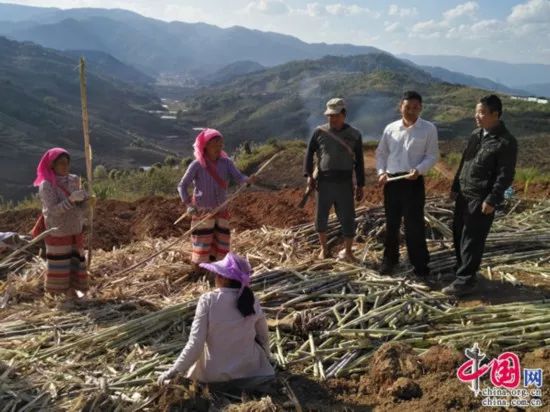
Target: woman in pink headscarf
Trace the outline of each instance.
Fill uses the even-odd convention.
[[[86,192],[81,189],[80,177],[70,174],[70,154],[63,148],[52,148],[43,155],[37,168],[37,174],[33,185],[39,188],[39,195],[42,205],[42,214],[33,231],[33,236],[37,235],[43,230],[55,228],[45,239],[47,260],[47,270],[45,276],[45,288],[48,293],[63,293],[71,297],[76,295],[76,289],[83,292],[88,289],[88,278],[84,253],[83,230],[85,211],[89,198]]]
[[[172,367],[158,377],[158,383],[162,384],[165,380],[174,378],[178,373],[185,373],[187,377],[204,383],[223,382],[230,381],[244,389],[263,384],[273,378],[275,372],[269,361],[270,356],[268,330],[267,322],[260,306],[249,286],[252,270],[247,260],[230,252],[219,262],[201,264],[201,266],[216,275],[215,280],[216,289],[201,296],[198,301],[195,315],[187,344]]]
[[[191,225],[194,227],[208,213],[222,205],[227,200],[227,190],[230,178],[240,184],[253,181],[240,172],[232,161],[223,150],[223,136],[218,130],[208,128],[201,131],[196,138],[194,145],[194,151],[195,159],[189,166],[178,186],[178,191],[182,201],[187,207],[187,211],[192,217]],[[227,210],[222,210],[196,227],[192,234],[193,251],[191,260],[196,266],[197,271],[200,263],[208,262],[222,259],[230,250],[230,237],[229,214]],[[194,186],[193,195],[189,194],[190,185]]]

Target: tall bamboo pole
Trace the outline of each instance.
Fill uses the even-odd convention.
[[[81,99],[84,147],[86,167],[88,190],[89,195],[93,197],[93,180],[92,157],[92,152],[90,144],[88,111],[87,98],[87,89],[85,73],[85,61],[82,56],[80,59],[80,85]],[[87,244],[88,251],[87,268],[91,268],[92,256],[93,224],[94,218],[94,204],[91,202],[89,209],[88,233]]]

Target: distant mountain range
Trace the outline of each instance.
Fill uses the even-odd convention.
[[[77,65],[80,55],[86,58],[88,70],[89,102],[95,163],[120,168],[148,165],[172,153],[189,154],[196,127],[208,126],[222,129],[229,150],[244,140],[262,141],[271,138],[307,138],[315,126],[325,121],[322,112],[327,98],[343,95],[350,105],[349,120],[364,133],[365,139],[377,139],[385,124],[399,117],[396,108],[401,92],[415,88],[425,96],[423,116],[435,122],[442,138],[465,137],[473,126],[472,111],[476,100],[489,90],[513,94],[529,93],[497,82],[489,76],[479,77],[417,62],[410,56],[401,59],[375,48],[349,45],[308,44],[293,37],[235,27],[224,29],[204,24],[166,23],[123,10],[83,9],[62,10],[0,4],[0,32],[21,40],[30,40],[50,48],[0,37],[0,177],[0,196],[16,199],[30,192],[34,168],[20,165],[34,165],[45,148],[62,145],[73,151],[77,166],[82,164],[82,142],[80,103]],[[505,120],[518,137],[545,135],[550,129],[550,106],[505,98]],[[169,96],[179,100],[178,120],[163,120],[152,111],[164,110],[160,98]],[[542,83],[532,86],[538,96],[548,89],[545,75],[527,65],[534,75],[522,78]]]
[[[309,44],[291,36],[248,29],[241,27],[222,28],[202,23],[167,22],[145,17],[128,10],[83,8],[69,9],[45,8],[5,4],[0,4],[0,34],[19,41],[31,41],[46,47],[62,50],[94,50],[104,52],[152,77],[162,77],[161,83],[185,86],[197,86],[197,81],[210,83],[218,77],[223,81],[236,70],[241,71],[243,62],[260,66],[273,66],[296,60],[321,58],[327,55],[342,56],[359,55],[382,51],[373,47],[344,44]],[[400,56],[419,65],[440,80],[507,93],[523,95],[532,94],[547,94],[550,82],[550,65],[514,64],[455,56],[425,56],[403,55]],[[227,73],[214,74],[228,65]],[[532,82],[526,85],[525,78]]]
[[[203,23],[166,22],[144,17],[138,14],[122,10],[86,9],[46,9],[0,4],[0,34],[19,41],[32,41],[43,46],[63,50],[75,49],[98,50],[108,53],[120,60],[152,75],[167,72],[187,71],[194,73],[214,72],[235,61],[251,60],[267,67],[298,59],[319,58],[328,55],[348,55],[365,54],[379,50],[373,47],[348,45],[309,44],[291,36],[236,27],[224,29]]]
[[[326,100],[334,96],[344,96],[349,104],[349,121],[363,131],[366,139],[377,139],[387,123],[398,118],[397,107],[402,91],[415,88],[425,96],[424,116],[437,124],[441,138],[464,138],[474,126],[472,114],[475,102],[488,91],[440,81],[421,68],[385,53],[372,53],[364,56],[333,57],[328,56],[318,60],[297,61],[234,78],[224,83],[200,89],[188,98],[189,111],[185,113],[185,118],[219,128],[233,141],[246,140],[262,140],[269,137],[303,138],[309,135],[315,126],[325,121],[322,114]],[[550,129],[550,106],[517,101],[505,97],[506,121],[519,137],[540,135]]]
[[[448,56],[416,55],[404,54],[398,56],[409,60],[419,65],[426,66],[434,66],[476,77],[485,78],[515,89],[527,90],[532,94],[538,95],[540,89],[545,95],[550,96],[548,89],[550,85],[550,65],[546,64],[527,64],[509,63],[478,58],[472,58],[460,56]]]

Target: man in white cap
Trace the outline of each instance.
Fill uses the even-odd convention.
[[[352,250],[352,246],[355,235],[355,208],[354,199],[360,202],[363,198],[363,189],[365,182],[365,176],[361,133],[345,122],[347,113],[344,98],[333,98],[327,102],[325,114],[328,120],[327,124],[317,127],[309,141],[304,164],[304,171],[309,187],[316,190],[316,213],[315,224],[321,246],[320,259],[331,257],[327,242],[328,219],[330,211],[333,206],[340,223],[345,240],[345,249],[340,257],[349,261],[355,261]],[[314,159],[317,155],[317,165],[318,173],[314,177]],[[355,188],[354,186],[353,175],[355,171]]]

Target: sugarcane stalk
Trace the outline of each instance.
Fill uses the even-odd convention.
[[[86,66],[84,58],[81,56],[79,68],[80,76],[80,91],[81,97],[82,119],[84,142],[84,148],[87,179],[87,188],[90,196],[94,196],[93,185],[93,176],[92,153],[90,142],[88,109],[86,76],[85,72]],[[89,205],[88,211],[89,215],[88,220],[88,232],[87,241],[88,251],[87,268],[90,269],[92,260],[93,251],[92,246],[94,227],[94,209],[93,205]]]

